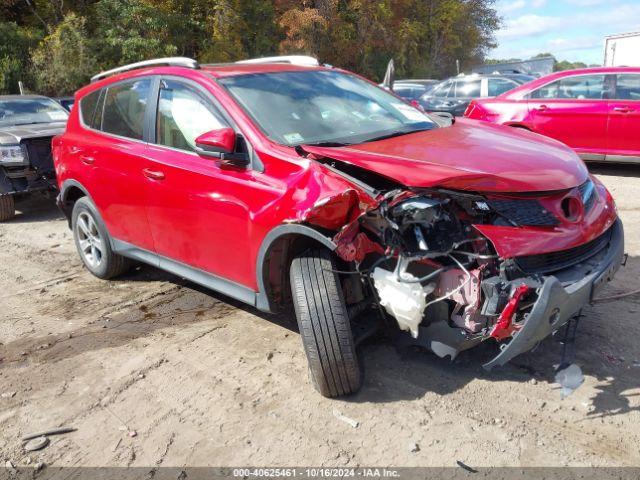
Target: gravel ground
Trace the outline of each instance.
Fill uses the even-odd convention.
[[[48,198],[21,204],[22,213],[14,220],[0,225],[0,458],[17,466],[43,461],[50,466],[345,466],[372,465],[415,466],[455,466],[457,459],[471,466],[640,466],[640,295],[587,308],[578,333],[577,362],[586,374],[585,384],[563,401],[554,380],[553,366],[561,358],[559,340],[551,338],[505,367],[486,374],[479,365],[496,352],[490,343],[460,355],[454,364],[421,350],[399,349],[378,337],[361,348],[367,377],[362,392],[347,400],[327,400],[315,393],[308,380],[306,363],[294,320],[284,316],[269,316],[150,267],[141,267],[117,281],[105,282],[92,277],[81,266],[65,221]],[[602,295],[612,295],[640,288],[640,167],[591,166],[616,197],[626,230],[629,261]],[[78,431],[53,438],[47,449],[26,455],[19,440],[22,435],[62,425],[75,427]],[[356,428],[336,417],[336,411],[360,423]]]

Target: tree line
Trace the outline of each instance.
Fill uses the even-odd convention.
[[[19,79],[33,92],[51,95],[71,94],[97,72],[127,63],[163,56],[188,56],[204,63],[227,62],[245,58],[284,54],[310,54],[327,63],[354,71],[374,79],[383,77],[388,60],[394,58],[398,77],[441,77],[456,73],[456,59],[463,69],[483,61],[486,54],[494,45],[494,33],[501,23],[492,0],[0,0],[0,93],[16,93]]]

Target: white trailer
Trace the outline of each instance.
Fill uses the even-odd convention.
[[[640,67],[640,32],[613,35],[605,37],[604,58],[604,66],[631,66]]]

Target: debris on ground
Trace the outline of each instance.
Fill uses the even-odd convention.
[[[359,422],[344,415],[337,410],[334,409],[333,412],[334,416],[338,419],[348,424],[353,428],[357,428],[359,426]]]
[[[24,450],[28,452],[41,450],[47,446],[50,442],[49,438],[45,436],[41,436],[30,440],[24,445]]]
[[[580,367],[576,364],[572,364],[567,367],[557,372],[555,378],[555,382],[559,384],[562,388],[560,397],[565,398],[582,385],[585,380]]]
[[[16,394],[18,392],[12,391],[10,392],[5,392],[0,395],[0,397],[5,398],[13,398]]]
[[[137,432],[134,430],[132,430],[128,432],[129,437],[133,438],[137,436]]]
[[[76,429],[72,427],[62,427],[35,433],[29,434],[21,438],[23,442],[40,437],[43,437],[68,433],[76,431]]]
[[[473,468],[458,460],[456,463],[458,466],[471,473],[478,473],[478,470],[474,469]]]
[[[11,470],[11,471],[15,471],[15,467],[11,461],[12,460],[7,460],[5,463],[5,468]]]
[[[40,461],[36,463],[34,467],[35,472],[38,472],[45,468],[46,464],[44,462]]]
[[[418,444],[414,442],[409,444],[409,450],[411,453],[415,453],[420,451],[420,448]]]

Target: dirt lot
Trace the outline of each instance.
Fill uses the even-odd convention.
[[[553,365],[560,360],[560,346],[556,338],[547,339],[538,349],[489,374],[478,366],[496,351],[490,344],[460,355],[454,364],[423,351],[402,350],[378,338],[361,348],[367,377],[361,393],[343,402],[321,398],[309,384],[305,357],[292,319],[268,316],[149,267],[141,267],[119,281],[103,282],[83,270],[65,222],[50,200],[41,199],[21,205],[23,213],[0,228],[0,456],[18,466],[39,461],[58,466],[244,466],[347,465],[454,466],[457,459],[474,466],[640,466],[640,295],[588,308],[579,330],[577,362],[586,374],[585,385],[563,401],[553,379]],[[625,224],[629,261],[603,295],[611,295],[640,288],[640,167],[600,167],[594,169],[613,192]],[[20,436],[60,425],[74,426],[78,431],[54,438],[45,450],[28,455],[21,450]],[[335,417],[334,409],[359,422],[357,429]]]

